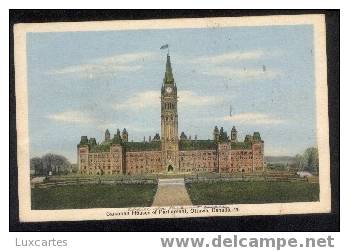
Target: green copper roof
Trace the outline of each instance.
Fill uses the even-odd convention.
[[[217,146],[216,147],[216,143],[212,140],[180,140],[179,143],[179,149],[180,151],[195,150],[215,150]]]
[[[150,142],[125,142],[124,145],[126,149],[126,151],[160,151],[161,149],[161,142],[159,141],[152,141]]]
[[[110,144],[104,144],[106,145],[98,144],[100,145],[95,145],[91,146],[90,144],[89,152],[93,153],[102,152],[109,152],[110,150]]]
[[[254,132],[253,136],[253,140],[257,141],[261,141],[261,137],[259,132]]]
[[[251,142],[234,142],[236,143],[231,143],[231,148],[232,150],[247,149],[251,149]]]

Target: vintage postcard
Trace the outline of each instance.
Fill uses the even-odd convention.
[[[19,210],[21,222],[46,221],[76,221],[85,220],[233,216],[322,213],[331,212],[330,171],[325,19],[323,15],[278,16],[123,21],[17,24],[14,28],[15,67]]]

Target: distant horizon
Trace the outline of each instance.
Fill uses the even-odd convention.
[[[215,125],[224,127],[228,134],[233,126],[237,128],[240,142],[248,134],[258,131],[265,143],[265,156],[293,156],[316,144],[315,86],[314,81],[313,30],[311,25],[274,26],[145,30],[65,32],[27,33],[28,92],[30,157],[41,156],[49,152],[65,156],[72,163],[76,163],[76,146],[80,141],[81,136],[95,137],[98,142],[103,141],[104,131],[108,128],[112,136],[119,129],[127,128],[130,140],[141,141],[160,132],[160,91],[164,74],[167,50],[159,50],[162,45],[169,44],[173,71],[178,90],[179,135],[183,131],[193,139],[196,134],[199,139],[212,139],[212,132]]]

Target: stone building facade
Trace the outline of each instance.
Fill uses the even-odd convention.
[[[231,127],[230,138],[225,130],[221,126],[220,131],[216,125],[213,131],[211,140],[200,140],[196,138],[187,137],[183,131],[178,137],[177,87],[174,79],[169,55],[167,55],[166,68],[161,91],[161,131],[160,136],[158,133],[147,141],[144,138],[143,142],[130,142],[128,139],[128,133],[125,128],[122,132],[118,129],[112,138],[108,129],[106,130],[104,139],[101,143],[97,143],[95,138],[89,138],[83,135],[80,142],[77,147],[77,156],[79,169],[79,173],[93,175],[116,174],[139,175],[153,173],[180,172],[219,172],[223,173],[246,172],[262,171],[264,166],[264,143],[260,136],[259,132],[254,132],[253,135],[246,135],[244,141],[238,141],[238,133],[235,127]]]

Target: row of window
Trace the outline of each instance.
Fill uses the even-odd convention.
[[[245,159],[243,160],[251,159],[254,157],[252,156],[243,156],[240,155],[236,156],[231,156],[231,160],[238,160]]]
[[[138,158],[127,158],[126,161],[129,162],[145,162],[143,161],[150,162],[160,162],[161,159],[159,158],[154,158],[156,159],[152,158],[150,159],[146,158],[148,159]]]
[[[96,159],[114,158],[122,157],[120,156],[122,155],[118,153],[114,153],[112,154],[107,153],[105,154],[91,154],[90,153],[89,158]]]
[[[211,160],[215,160],[218,158],[214,157],[180,157],[181,162],[182,161],[189,160],[204,160],[202,161]]]
[[[106,160],[94,159],[89,159],[89,163],[111,163],[109,162],[116,163],[117,163],[121,160],[118,158],[111,160],[110,159]]]
[[[148,155],[145,153],[127,153],[126,158],[134,158],[136,159],[141,158],[154,159],[158,160],[156,159],[160,160],[160,156]]]
[[[91,153],[90,155],[89,153],[89,158],[109,158],[110,156],[110,154],[108,153]]]
[[[95,175],[95,174],[98,175],[111,174],[109,175],[114,174],[119,174],[122,172],[118,170],[116,171],[117,170],[106,171],[102,170],[92,171],[85,170],[81,171],[82,174]]]
[[[175,103],[164,103],[162,107],[164,108],[162,109],[175,109],[176,105],[175,107]]]
[[[178,154],[181,156],[193,156],[200,155],[198,156],[202,155],[204,156],[208,155],[206,156],[216,155],[216,153],[211,151],[209,152],[205,152],[201,150],[197,150],[199,151],[195,151],[185,152],[182,151]]]
[[[153,167],[154,169],[158,169],[162,167],[160,166],[152,166],[146,167],[142,165],[130,165],[126,167],[129,169],[138,169],[149,168]]]
[[[204,163],[200,164],[196,164],[188,162],[183,162],[185,163],[180,163],[180,167],[194,167],[192,166],[200,168],[205,166],[214,167],[216,166],[216,162],[211,162],[203,164]]]
[[[103,166],[99,165],[93,166],[89,165],[91,166],[82,166],[83,171],[84,170],[91,169],[89,170],[100,169],[108,170],[115,169],[113,170],[121,169],[121,167],[119,166]]]
[[[184,168],[186,167],[182,168],[181,167],[180,171],[185,172],[214,172],[218,170],[215,168],[206,168],[208,167],[202,168]]]

